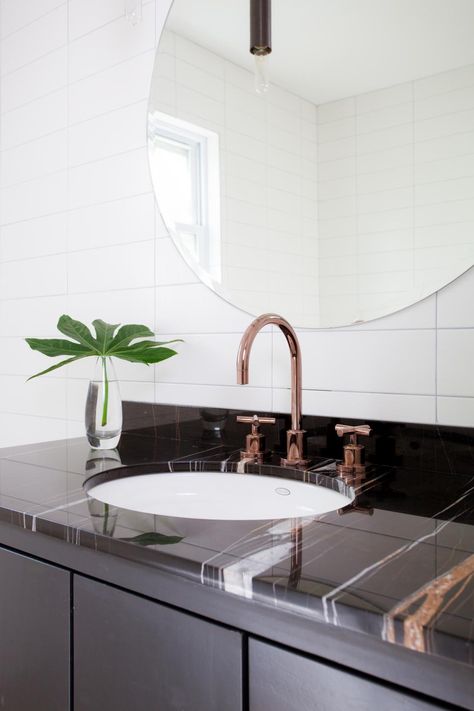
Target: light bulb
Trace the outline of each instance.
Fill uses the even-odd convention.
[[[125,0],[125,18],[129,21],[134,25],[138,24],[142,18],[142,0]]]
[[[269,78],[269,54],[254,54],[255,87],[256,93],[264,93],[268,91],[270,85]]]

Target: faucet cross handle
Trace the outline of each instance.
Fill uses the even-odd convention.
[[[346,434],[350,434],[350,440],[351,444],[357,444],[357,435],[369,436],[371,432],[370,426],[366,424],[351,426],[353,425],[336,424],[335,429],[338,436],[342,437]]]
[[[260,431],[260,424],[275,424],[276,420],[274,417],[264,417],[256,415],[250,416],[237,416],[236,421],[243,423],[251,423],[251,433],[246,436],[246,442],[245,449],[241,451],[241,459],[253,459],[258,463],[262,463],[270,453],[265,450],[265,437]]]
[[[274,417],[259,416],[255,414],[252,416],[245,416],[241,415],[236,417],[236,421],[242,423],[252,423],[252,431],[259,428],[260,424],[275,424],[276,420]]]

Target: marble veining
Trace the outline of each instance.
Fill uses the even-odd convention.
[[[209,468],[217,473],[236,470],[239,451],[235,437],[209,438],[198,418],[161,426],[155,417],[153,435],[144,427],[125,434],[118,450],[110,452],[92,452],[83,439],[0,450],[0,520],[80,546],[124,557],[192,579],[227,594],[261,602],[313,620],[375,636],[389,644],[403,645],[420,653],[439,655],[474,667],[474,476],[466,471],[473,441],[463,440],[462,451],[449,453],[449,441],[432,444],[450,461],[444,472],[379,463],[369,466],[367,478],[357,491],[356,505],[343,513],[333,512],[316,517],[270,521],[202,521],[150,515],[109,507],[89,498],[83,485],[91,475],[98,479],[148,471],[198,471]],[[344,491],[345,483],[335,477],[335,465],[326,449],[307,473],[285,473]]]

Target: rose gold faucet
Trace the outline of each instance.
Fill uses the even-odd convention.
[[[300,346],[295,331],[286,319],[276,314],[269,314],[259,315],[248,327],[241,338],[237,359],[237,384],[249,384],[249,358],[253,342],[258,332],[267,325],[274,325],[279,327],[285,336],[290,350],[291,360],[291,429],[287,431],[287,453],[286,458],[282,458],[281,462],[283,466],[305,466],[308,462],[305,457],[305,444],[304,439],[305,431],[301,429],[302,409],[302,367]]]

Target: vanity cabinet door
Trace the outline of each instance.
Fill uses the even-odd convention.
[[[241,634],[221,627],[140,597],[75,575],[74,580],[74,711],[214,711],[242,711]]]
[[[249,711],[366,711],[370,709],[388,711],[441,711],[441,707],[421,700],[352,674],[333,667],[255,640],[249,640],[249,682],[250,700]]]
[[[69,707],[69,673],[70,574],[63,570],[10,551],[0,548],[0,708],[4,711],[30,711],[37,709],[52,711],[66,711]]]

